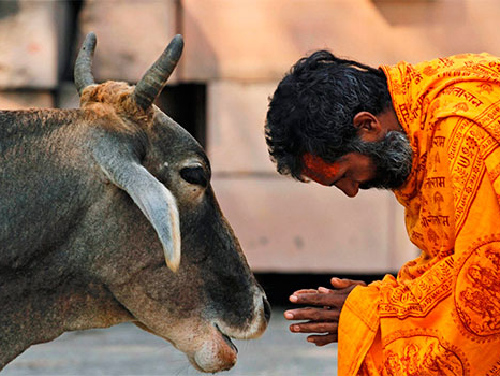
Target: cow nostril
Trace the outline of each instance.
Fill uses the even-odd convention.
[[[271,314],[271,307],[269,303],[266,298],[263,298],[264,309],[264,313],[266,321],[267,322],[269,322]]]

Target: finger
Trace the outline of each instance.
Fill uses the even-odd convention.
[[[319,293],[329,293],[333,291],[333,290],[323,287],[319,287],[318,290]]]
[[[359,285],[366,286],[366,284],[364,281],[360,280],[344,279],[342,279],[335,277],[330,280],[330,281],[333,287],[340,289],[349,287],[353,285]]]
[[[323,335],[312,335],[307,337],[307,341],[316,345],[317,346],[323,346],[331,343],[335,343],[338,342],[338,335],[333,333],[329,334]]]
[[[297,303],[298,298],[297,297],[298,295],[305,294],[317,294],[318,292],[317,290],[311,289],[302,289],[294,292],[289,298],[290,302],[295,303]]]
[[[301,322],[303,323],[298,323],[290,325],[290,331],[297,333],[336,333],[338,328],[338,322]]]
[[[293,309],[285,311],[284,316],[287,320],[300,320],[323,321],[338,321],[340,314],[340,309],[335,309],[337,308],[330,309],[311,307],[307,307],[305,308]]]
[[[318,291],[314,289],[301,289],[296,291],[291,295],[296,295],[304,293],[315,293]]]
[[[290,297],[290,301],[297,304],[312,305],[317,306],[340,307],[344,302],[349,292],[336,291],[331,289],[329,293],[305,293],[297,295],[293,295]]]

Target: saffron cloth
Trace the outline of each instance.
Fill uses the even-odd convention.
[[[354,289],[343,306],[339,322],[338,376],[377,375],[454,375],[487,376],[500,375],[500,90],[500,59],[486,54],[465,54],[414,64],[404,62],[380,68],[385,72],[397,117],[413,148],[412,172],[403,187],[395,191],[396,198],[405,208],[406,227],[411,241],[422,251],[420,256],[402,266],[396,279],[390,274],[366,287],[359,286]]]

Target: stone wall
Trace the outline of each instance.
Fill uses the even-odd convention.
[[[167,41],[176,33],[182,33],[186,44],[183,56],[169,85],[196,83],[206,85],[206,148],[213,167],[213,185],[223,210],[233,226],[255,271],[276,272],[314,272],[379,273],[397,270],[401,263],[416,256],[418,251],[408,242],[404,227],[402,211],[391,193],[378,191],[361,192],[355,200],[348,199],[335,189],[297,183],[290,179],[278,176],[267,155],[263,129],[268,100],[282,76],[297,59],[319,48],[329,48],[339,55],[353,58],[374,66],[406,60],[411,62],[465,52],[489,52],[500,56],[500,40],[497,36],[497,21],[500,16],[500,2],[493,0],[108,0],[65,1],[61,0],[19,1],[0,2],[0,107],[6,109],[46,106],[72,107],[77,105],[77,96],[71,82],[71,72],[75,51],[88,31],[96,32],[98,40],[93,69],[97,81],[113,79],[135,83],[162,51]]]

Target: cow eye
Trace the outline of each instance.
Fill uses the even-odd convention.
[[[207,187],[208,181],[207,175],[205,171],[202,167],[188,167],[180,170],[180,176],[186,181],[191,184],[200,185],[198,186]]]

